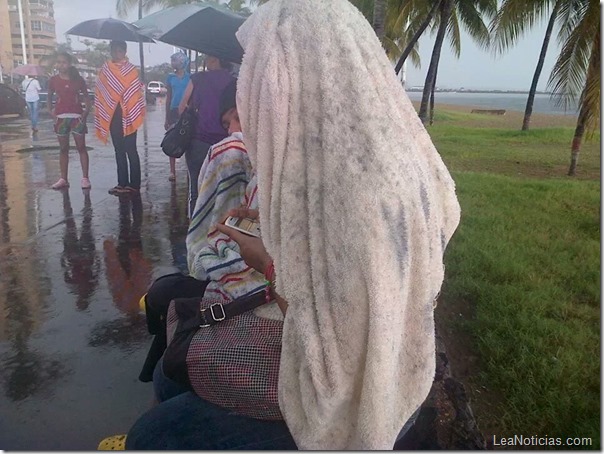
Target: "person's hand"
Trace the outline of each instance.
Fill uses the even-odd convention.
[[[220,224],[214,226],[217,230],[225,234],[239,244],[241,256],[247,265],[253,268],[263,275],[272,259],[268,254],[261,239],[240,232],[230,227],[223,224],[227,217],[231,216],[241,218],[258,219],[258,211],[249,209],[244,207],[240,207],[229,211],[224,217]]]

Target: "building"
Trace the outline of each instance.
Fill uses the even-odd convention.
[[[0,72],[7,74],[11,72],[13,68],[13,54],[12,47],[11,28],[8,10],[8,0],[0,0]]]
[[[94,88],[96,81],[98,69],[87,61],[87,51],[74,50],[70,52],[76,59],[75,67],[77,68],[80,74],[85,80],[89,88]]]
[[[31,64],[39,64],[42,57],[53,54],[56,49],[56,38],[54,12],[54,4],[53,0],[20,0],[22,5],[22,10],[27,57],[27,62]],[[23,49],[21,37],[21,30],[18,6],[18,0],[0,0],[0,16],[4,14],[1,9],[3,2],[8,3],[8,14],[9,16],[13,58],[13,65],[22,64],[24,60],[23,55]]]

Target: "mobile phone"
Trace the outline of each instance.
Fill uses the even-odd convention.
[[[247,218],[240,218],[228,216],[224,224],[245,234],[256,237],[261,238],[260,229],[260,223],[256,220],[251,219]]]

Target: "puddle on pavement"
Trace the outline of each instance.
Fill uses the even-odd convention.
[[[10,136],[18,137],[0,152],[0,450],[93,450],[105,436],[126,432],[139,415],[148,409],[152,394],[151,384],[139,383],[138,378],[151,338],[147,331],[145,317],[138,309],[138,300],[153,279],[179,269],[186,272],[186,247],[188,186],[184,159],[177,161],[177,183],[169,183],[169,161],[159,148],[163,134],[164,110],[148,108],[147,129],[141,131],[139,145],[144,189],[139,197],[116,198],[107,194],[107,189],[115,184],[116,170],[113,147],[101,144],[91,133],[90,141],[97,153],[91,153],[92,190],[82,191],[76,183],[81,171],[77,156],[70,157],[70,171],[76,179],[69,190],[58,192],[48,188],[59,174],[59,150],[48,119],[42,126],[38,142],[32,137],[27,120],[14,120],[11,125],[0,124],[0,143]]]
[[[57,145],[42,145],[38,146],[34,145],[34,146],[27,147],[16,149],[15,151],[19,153],[28,152],[44,151],[48,150],[52,150],[59,151],[60,149],[61,148]],[[88,146],[85,148],[89,151],[95,149],[92,147]]]

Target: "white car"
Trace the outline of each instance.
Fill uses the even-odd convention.
[[[150,94],[160,95],[164,95],[167,93],[167,89],[165,86],[165,84],[159,81],[150,81],[147,85],[147,92]]]

